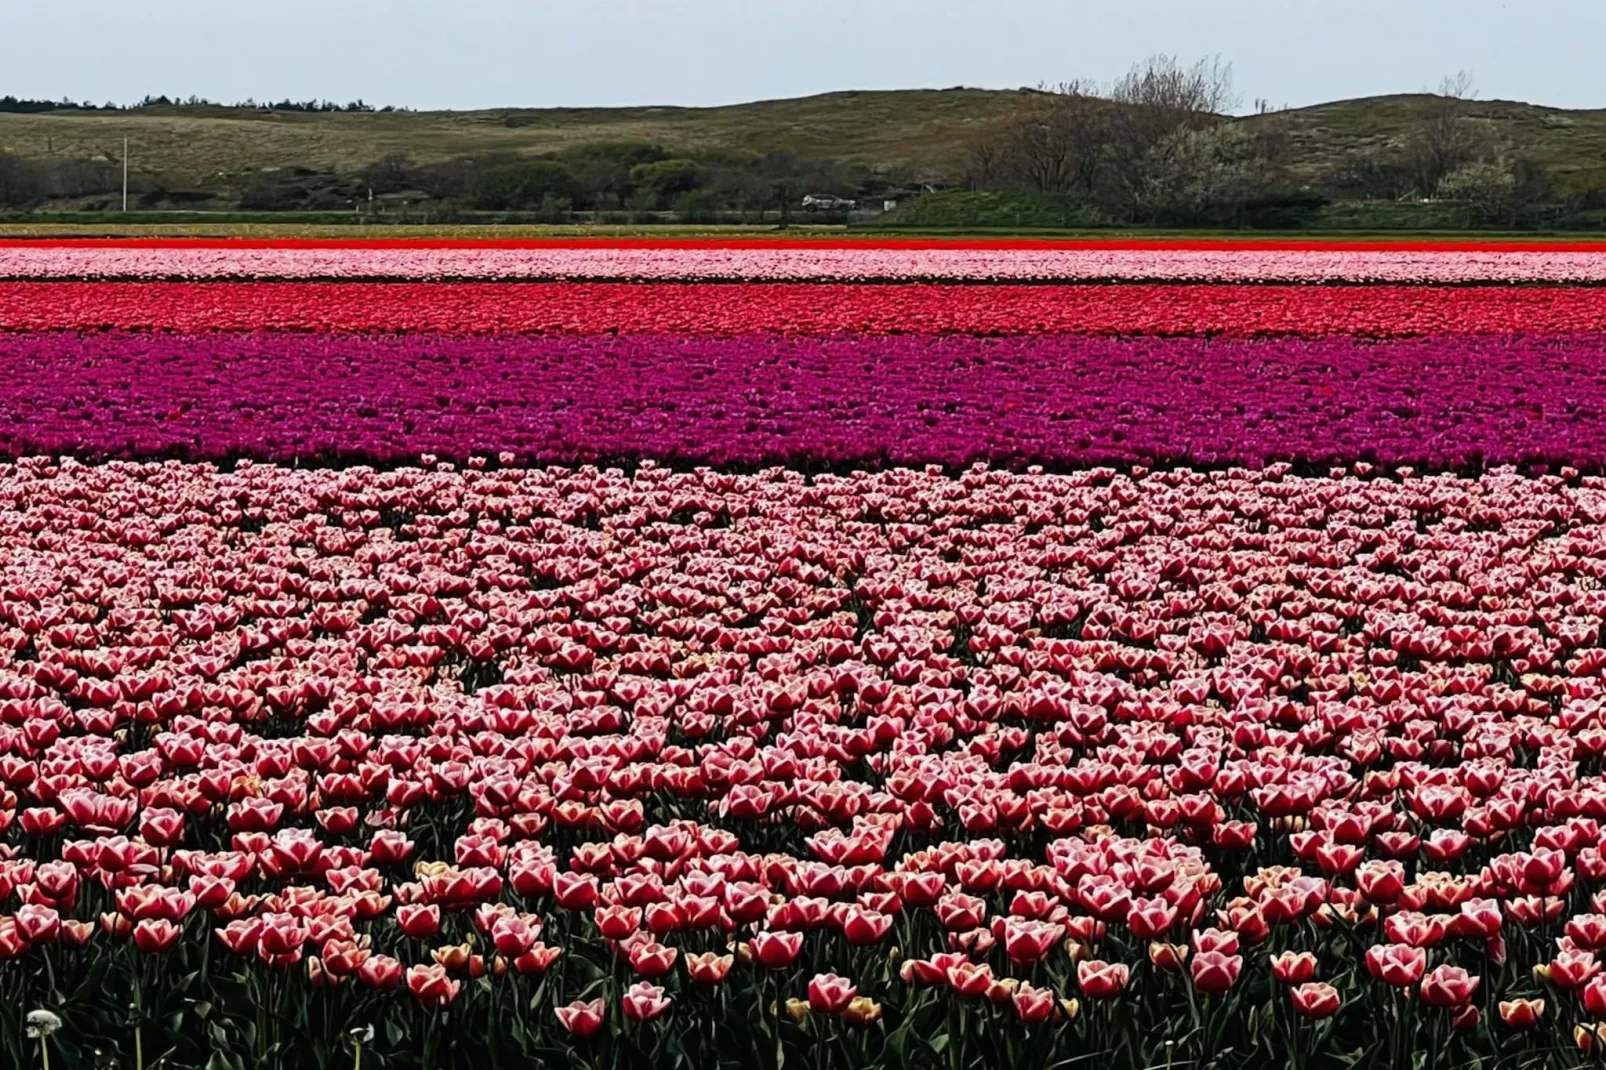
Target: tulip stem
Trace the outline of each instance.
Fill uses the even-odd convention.
[[[493,970],[488,970],[491,980],[488,1002],[489,1013],[487,1023],[488,1050],[490,1064],[495,1069],[499,1064],[496,1033],[497,1011],[497,1000],[496,979]]]
[[[131,973],[132,977],[133,1016],[136,1070],[144,1070],[144,1064],[141,1022],[142,1015],[141,970],[141,963],[136,954],[132,959]]]
[[[362,1050],[362,1043],[360,1039],[355,1042],[353,1070],[361,1070]]]
[[[956,1047],[958,1030],[957,1017],[961,997],[955,993],[948,1001],[948,1023],[947,1046],[948,1062],[951,1070],[958,1070],[958,1056]]]
[[[774,1005],[775,1065],[778,1070],[782,1067],[784,1058],[783,1053],[781,1023],[781,1000],[783,985],[780,979],[779,971],[776,971],[775,996]]]
[[[50,1066],[47,1039],[43,1034],[39,1037],[43,1070],[49,1070]]]

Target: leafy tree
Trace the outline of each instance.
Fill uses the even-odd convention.
[[[681,222],[691,224],[711,223],[717,221],[719,217],[720,201],[713,191],[705,189],[697,189],[683,194],[675,200],[674,209],[677,219]]]
[[[44,185],[40,169],[31,161],[10,153],[0,152],[0,207],[26,207],[44,196]]]
[[[661,205],[681,194],[687,193],[697,186],[703,170],[697,161],[686,158],[672,158],[654,162],[639,164],[630,169],[630,181],[634,189],[651,196],[657,205]]]
[[[1519,226],[1532,221],[1533,214],[1539,206],[1553,199],[1553,193],[1543,172],[1528,159],[1502,156],[1468,163],[1449,173],[1439,182],[1440,197],[1459,202],[1465,206],[1469,222],[1475,225]]]
[[[577,191],[577,185],[573,176],[563,164],[552,160],[530,160],[503,164],[490,169],[480,181],[474,195],[475,206],[483,210],[500,211],[527,209],[539,206],[548,196],[572,201]]]
[[[393,153],[386,156],[378,162],[367,166],[359,172],[360,183],[364,188],[371,189],[377,194],[394,193],[413,188],[421,184],[405,154]]]
[[[593,203],[604,196],[611,197],[614,204],[621,204],[629,198],[634,189],[630,175],[633,167],[668,159],[672,156],[664,147],[655,144],[627,143],[599,143],[574,146],[560,151],[553,157],[568,168],[583,193],[579,203]]]

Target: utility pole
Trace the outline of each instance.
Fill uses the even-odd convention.
[[[128,167],[129,145],[128,139],[125,135],[123,148],[122,173],[122,211],[126,214],[128,210]]]

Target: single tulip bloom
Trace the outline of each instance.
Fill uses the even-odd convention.
[[[1011,961],[1019,965],[1029,965],[1040,960],[1050,953],[1064,938],[1064,927],[1057,924],[1009,918],[1002,927],[1006,952]]]
[[[1012,997],[1012,1001],[1018,1020],[1025,1024],[1038,1024],[1051,1018],[1056,1008],[1055,993],[1050,989],[1033,987],[1029,985],[1023,984],[1017,988]]]
[[[1498,902],[1491,899],[1475,898],[1464,901],[1460,904],[1458,920],[1464,935],[1487,938],[1496,938],[1500,933],[1503,922],[1503,916]]]
[[[770,969],[781,969],[790,966],[797,958],[801,951],[803,940],[803,933],[760,932],[749,942],[754,957],[760,965]]]
[[[1520,998],[1509,1001],[1499,1001],[1498,1008],[1502,1022],[1509,1028],[1516,1030],[1526,1030],[1534,1027],[1544,1015],[1545,999]]]
[[[497,953],[510,958],[515,958],[530,950],[534,945],[538,937],[537,931],[522,918],[514,917],[502,917],[492,923],[491,932],[493,943]]]
[[[1316,976],[1318,963],[1314,953],[1285,951],[1271,959],[1271,972],[1278,981],[1288,985],[1300,985],[1310,981]]]
[[[1426,969],[1427,955],[1425,949],[1402,944],[1370,946],[1365,955],[1366,966],[1373,977],[1395,987],[1408,987],[1421,979]]]
[[[52,907],[29,902],[17,909],[15,916],[16,924],[26,940],[33,945],[48,943],[55,941],[61,929],[61,919],[57,910]]]
[[[1077,971],[1078,983],[1084,995],[1091,999],[1108,999],[1118,997],[1127,986],[1131,969],[1124,963],[1111,964],[1096,960],[1091,960],[1078,963]]]
[[[717,985],[725,980],[734,963],[734,956],[730,954],[719,955],[713,951],[697,954],[687,954],[684,959],[688,975],[695,982],[707,985]]]
[[[414,939],[429,939],[437,935],[440,929],[440,910],[437,905],[407,904],[398,907],[396,913],[397,925],[404,935]]]
[[[400,983],[404,972],[402,964],[392,957],[383,955],[374,955],[362,963],[358,970],[358,978],[368,988],[381,991],[396,988]]]
[[[842,925],[843,934],[849,943],[858,946],[864,946],[878,942],[887,934],[893,922],[893,916],[855,906],[847,912]]]
[[[633,1021],[650,1022],[662,1016],[669,1008],[672,1001],[666,996],[662,987],[643,981],[632,985],[621,998],[621,1007],[625,1017]]]
[[[1388,904],[1395,902],[1401,895],[1405,882],[1405,869],[1399,861],[1373,861],[1362,864],[1355,872],[1356,887],[1364,898],[1373,903]]]
[[[409,990],[420,1005],[429,1009],[441,1010],[450,1005],[459,994],[461,982],[451,979],[445,966],[438,964],[412,966],[406,972],[406,983]]]
[[[1593,952],[1576,949],[1563,949],[1547,967],[1548,980],[1564,990],[1571,990],[1582,986],[1602,971],[1601,967]]]
[[[555,1008],[555,1015],[562,1026],[572,1035],[579,1037],[588,1037],[597,1032],[605,1021],[605,1005],[603,999],[599,998],[589,1001],[575,1001],[563,1007]]]
[[[990,967],[985,964],[975,964],[966,960],[949,967],[946,972],[945,978],[950,987],[960,996],[968,998],[985,995],[991,987],[994,978]]]
[[[600,934],[605,938],[615,940],[623,940],[637,931],[641,926],[643,914],[641,909],[616,904],[596,907],[593,918]]]
[[[93,923],[79,920],[68,919],[62,921],[58,937],[61,943],[68,948],[78,949],[87,945],[93,937],[96,930]]]
[[[856,986],[852,982],[833,973],[817,974],[808,984],[808,998],[811,1009],[822,1014],[839,1014],[857,994]]]
[[[181,926],[165,918],[148,918],[138,922],[133,929],[133,938],[135,945],[140,951],[150,953],[164,953],[170,950],[177,942],[182,932]]]
[[[1421,982],[1420,992],[1424,1003],[1431,1006],[1458,1007],[1468,1003],[1476,991],[1481,979],[1470,975],[1464,969],[1448,965],[1441,965],[1426,975]]]
[[[857,1027],[866,1027],[880,1020],[882,1016],[882,1008],[879,1003],[865,996],[855,996],[841,1012],[842,1019],[846,1024]]]
[[[1338,991],[1332,985],[1320,982],[1309,982],[1295,985],[1290,990],[1291,1001],[1297,1012],[1308,1018],[1317,1019],[1329,1017],[1339,1009],[1341,1002]]]
[[[650,941],[632,946],[626,955],[633,971],[644,977],[650,978],[662,976],[671,970],[678,956],[677,949]]]
[[[1149,899],[1134,898],[1128,907],[1127,924],[1134,937],[1141,939],[1154,939],[1167,933],[1175,922],[1178,914],[1177,908],[1162,896]]]
[[[1231,956],[1212,951],[1206,951],[1195,955],[1190,962],[1191,975],[1195,989],[1205,995],[1218,995],[1225,992],[1235,984],[1242,970],[1243,960],[1241,956]]]
[[[561,872],[554,875],[552,888],[555,901],[563,908],[573,910],[583,910],[595,907],[599,899],[599,882],[594,875],[569,872]]]
[[[1606,975],[1598,975],[1583,987],[1582,997],[1586,1010],[1596,1018],[1606,1018]]]
[[[1238,933],[1230,930],[1226,931],[1215,928],[1209,928],[1191,933],[1190,942],[1195,953],[1214,951],[1227,955],[1235,955],[1239,953],[1240,945],[1240,937]]]

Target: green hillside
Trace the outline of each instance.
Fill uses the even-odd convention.
[[[581,109],[505,109],[465,112],[312,113],[215,108],[160,107],[128,112],[55,112],[0,115],[0,150],[36,159],[69,157],[119,159],[123,136],[131,139],[135,170],[168,186],[191,189],[225,189],[249,172],[270,168],[346,172],[398,153],[420,164],[495,153],[544,154],[579,145],[604,142],[648,142],[683,151],[712,150],[784,151],[871,168],[909,171],[912,177],[933,182],[957,179],[962,163],[962,144],[974,129],[1020,108],[1024,93],[957,89],[836,93],[715,108],[646,107]]]
[[[100,168],[98,193],[105,193],[107,176],[120,160],[124,137],[131,143],[133,186],[177,194],[165,204],[227,207],[261,175],[348,176],[387,157],[403,157],[421,168],[469,159],[535,157],[589,145],[630,143],[659,145],[672,154],[787,153],[885,179],[890,184],[957,184],[965,177],[968,145],[981,133],[1031,105],[1032,91],[958,90],[851,91],[714,108],[671,107],[516,109],[451,112],[315,113],[238,108],[157,106],[128,111],[56,111],[27,114],[0,112],[0,153],[46,166]],[[1343,101],[1231,121],[1254,126],[1275,122],[1286,134],[1285,167],[1297,181],[1317,185],[1356,158],[1401,145],[1429,109],[1444,106],[1442,97],[1399,95]],[[1542,168],[1561,196],[1606,188],[1606,109],[1581,111],[1502,101],[1457,101],[1453,107],[1486,131],[1490,142]],[[54,193],[56,208],[113,206],[75,202],[69,194]]]
[[[1472,100],[1449,102],[1456,112],[1484,128],[1492,141],[1543,166],[1563,193],[1606,186],[1606,109],[1568,110],[1517,102]],[[1288,165],[1299,175],[1312,181],[1366,150],[1383,150],[1404,140],[1429,108],[1445,107],[1446,100],[1428,95],[1396,95],[1334,102],[1274,114],[1272,118],[1287,124],[1290,139]],[[1244,122],[1265,122],[1266,118],[1255,117]]]

